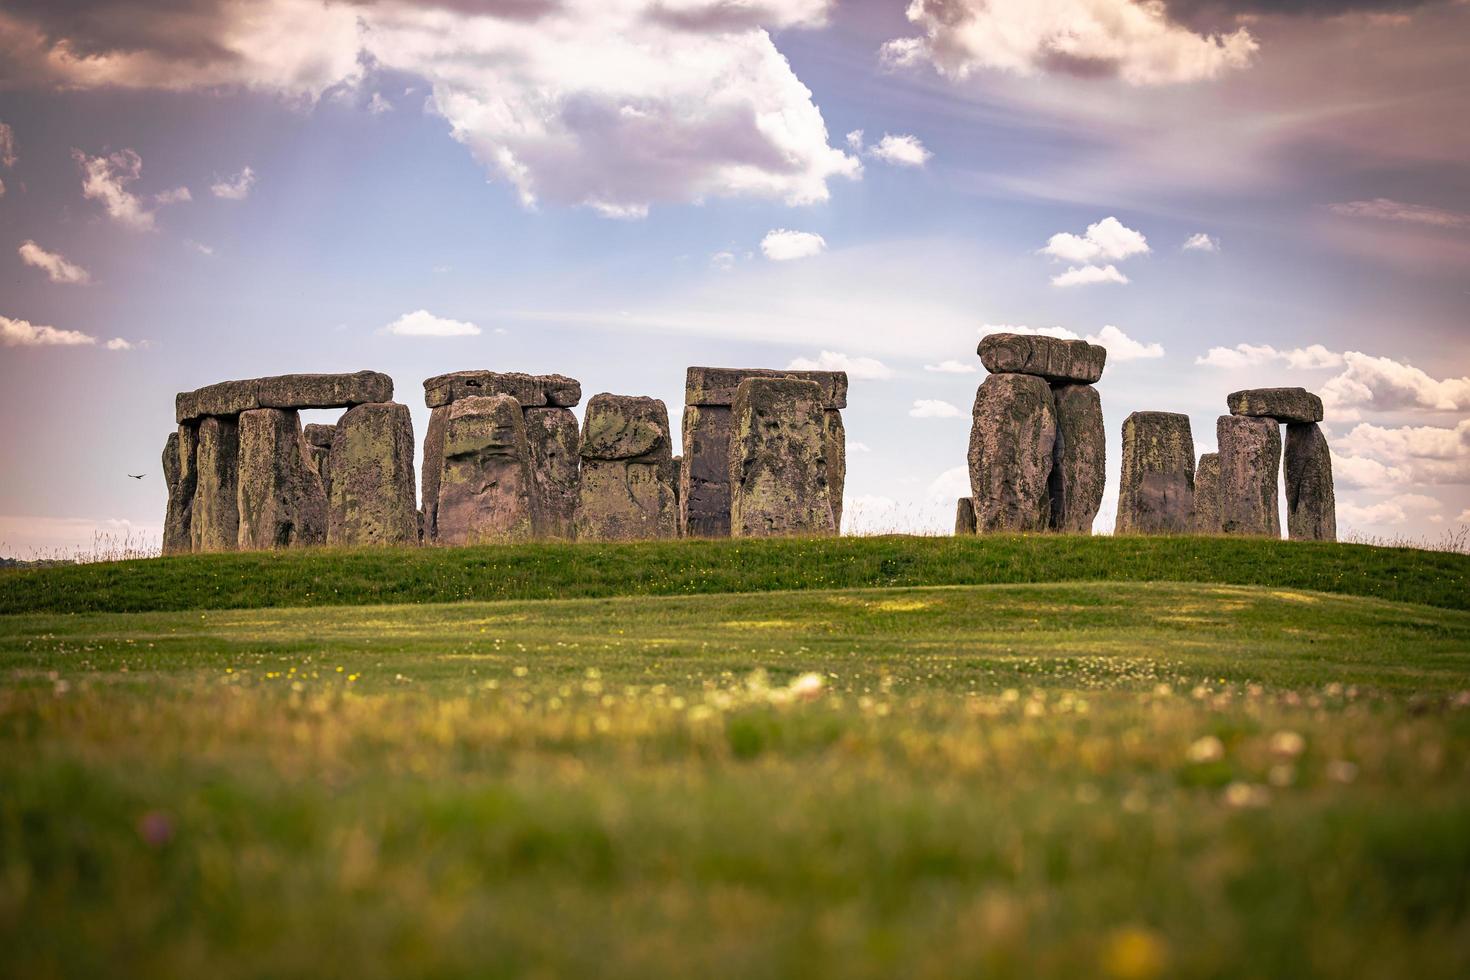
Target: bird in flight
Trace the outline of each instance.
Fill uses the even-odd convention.
[[[131,478],[139,480],[143,479],[145,474],[130,474],[126,474]]]

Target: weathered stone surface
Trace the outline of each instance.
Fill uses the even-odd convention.
[[[690,404],[684,409],[682,437],[684,463],[680,470],[680,525],[683,535],[691,537],[728,537],[730,532],[729,443],[732,423],[730,407]]]
[[[1050,337],[1003,333],[986,335],[980,340],[977,351],[987,371],[997,374],[1013,373],[1038,376],[1054,382],[1096,383],[1102,375],[1106,359],[1106,349],[1080,340],[1063,340]]]
[[[451,405],[435,407],[431,412],[423,444],[420,487],[421,503],[421,536],[425,543],[437,539],[437,514],[440,480],[444,467],[444,441]]]
[[[180,424],[207,416],[233,416],[245,411],[265,407],[286,409],[343,408],[362,403],[391,401],[394,383],[390,377],[379,372],[361,371],[350,374],[311,374],[289,375],[218,383],[176,395],[176,421]]]
[[[327,467],[332,476],[328,495],[327,544],[344,546],[417,544],[418,537],[413,466],[414,441],[409,408],[399,403],[368,403],[348,409],[337,425]]]
[[[552,537],[568,539],[574,537],[574,522],[578,493],[580,470],[580,435],[577,420],[568,407],[527,408],[523,413],[531,457],[531,470],[543,520],[543,534]]]
[[[1281,462],[1281,438],[1279,425],[1274,418],[1227,415],[1217,419],[1217,436],[1220,473],[1219,488],[1221,529],[1223,533],[1280,537],[1279,507],[1277,485]]]
[[[206,416],[234,416],[243,411],[259,407],[259,379],[238,381],[228,381],[209,385],[191,392],[182,392],[176,395],[176,423],[181,424],[195,421]]]
[[[387,374],[370,371],[359,371],[351,374],[298,374],[268,377],[259,380],[259,402],[261,407],[284,409],[322,409],[351,407],[359,404],[392,402],[394,382]]]
[[[312,424],[303,426],[303,436],[306,444],[307,460],[320,477],[329,503],[331,498],[330,451],[336,428],[334,424]]]
[[[674,475],[672,483],[675,497],[676,512],[682,514],[680,494],[683,480],[683,455],[674,455],[671,461],[672,471]],[[683,534],[682,523],[678,533]]]
[[[1121,480],[1116,527],[1117,533],[1187,533],[1192,529],[1195,484],[1193,440],[1188,415],[1160,412],[1135,412],[1126,419],[1123,427]]]
[[[731,504],[730,515],[732,537],[764,537],[799,534],[836,534],[828,482],[828,463],[823,449],[826,441],[822,390],[816,382],[796,379],[748,378],[738,386],[732,409],[733,427],[730,442]]]
[[[577,508],[574,520],[576,538],[584,540],[628,540],[678,537],[678,517],[667,412],[660,399],[604,394],[595,395],[588,403],[582,434],[581,476]],[[640,447],[647,447],[640,455],[625,455]]]
[[[1323,405],[1320,397],[1299,387],[1286,388],[1253,389],[1234,392],[1227,396],[1227,403],[1231,414],[1239,416],[1272,418],[1280,422],[1314,423],[1322,421],[1324,416]]]
[[[1201,534],[1221,534],[1220,493],[1220,463],[1218,453],[1207,453],[1199,457],[1195,479],[1194,512],[1194,531]]]
[[[620,396],[605,393],[594,396],[588,405],[581,446],[581,455],[585,458],[608,460],[629,459],[657,454],[664,460],[672,459],[667,413],[662,401],[648,397]]]
[[[298,414],[295,410],[263,408],[242,412],[239,417],[238,546],[243,550],[262,550],[322,544],[326,537],[326,496],[320,477],[309,463]]]
[[[475,370],[455,372],[430,378],[424,382],[426,404],[430,409],[449,405],[463,398],[504,394],[515,397],[523,408],[551,406],[556,407],[573,407],[581,400],[581,385],[577,380],[560,375],[534,375],[518,372],[498,372]]]
[[[1106,440],[1099,394],[1095,388],[1086,384],[1055,385],[1052,390],[1057,416],[1057,432],[1049,487],[1051,503],[1050,527],[1061,532],[1089,534],[1101,504],[1105,486]]]
[[[748,378],[792,378],[816,382],[822,390],[822,404],[825,409],[841,410],[847,406],[848,378],[845,371],[811,371],[745,368],[689,367],[686,377],[686,404],[702,406],[729,406],[733,404],[736,390],[741,382]]]
[[[308,445],[316,448],[331,449],[336,431],[336,424],[325,424],[313,423],[303,426],[303,436]]]
[[[182,425],[168,437],[162,460],[169,494],[161,548],[163,555],[186,553],[192,550],[191,518],[197,479],[197,439],[194,425]]]
[[[955,535],[959,536],[968,535],[973,535],[977,533],[977,524],[976,513],[973,499],[969,497],[961,497],[957,501],[955,528]]]
[[[219,552],[236,550],[238,546],[238,424],[236,418],[209,416],[200,421],[197,428],[197,478],[190,525],[191,550],[195,552]]]
[[[539,533],[540,519],[530,463],[531,453],[519,401],[512,395],[473,396],[456,400],[448,411],[442,438],[442,471],[438,482],[434,540],[444,544],[469,544],[532,539]]]
[[[1315,423],[1293,423],[1286,426],[1285,465],[1288,535],[1292,540],[1314,540],[1333,541],[1337,539],[1334,484],[1329,447],[1320,426]]]
[[[968,455],[969,469],[978,533],[1047,530],[1050,516],[1050,481],[1057,430],[1057,419],[1053,395],[1045,379],[1031,375],[998,373],[988,376],[977,390]]]
[[[823,453],[826,461],[828,490],[833,517],[833,525],[840,534],[842,525],[843,502],[847,464],[845,434],[845,426],[840,412],[830,408],[823,413]]]

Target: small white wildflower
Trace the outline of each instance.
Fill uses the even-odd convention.
[[[1284,730],[1274,733],[1270,740],[1270,750],[1273,755],[1289,758],[1294,758],[1298,756],[1304,751],[1306,744],[1305,739],[1298,733],[1288,730]]]
[[[813,672],[807,672],[794,679],[789,686],[789,691],[795,699],[803,701],[811,701],[820,697],[824,689],[825,681],[821,674]]]
[[[1228,785],[1224,791],[1223,799],[1226,805],[1235,808],[1259,808],[1268,805],[1270,801],[1270,794],[1266,787],[1237,781]]]
[[[1217,736],[1209,735],[1195,740],[1189,747],[1187,751],[1187,759],[1192,763],[1200,764],[1218,761],[1224,757],[1225,752],[1223,743]]]

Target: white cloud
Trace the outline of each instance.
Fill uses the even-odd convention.
[[[932,480],[927,488],[926,493],[929,499],[951,502],[963,497],[971,497],[972,491],[968,467],[962,465],[945,470]]]
[[[1191,235],[1180,248],[1187,251],[1201,251],[1214,253],[1219,251],[1219,245],[1218,240],[1205,233],[1201,232]]]
[[[1385,427],[1367,423],[1359,423],[1347,435],[1335,440],[1334,449],[1352,456],[1368,458],[1378,461],[1387,469],[1413,482],[1423,484],[1470,484],[1470,419],[1465,419],[1452,428],[1432,426]]]
[[[1200,35],[1170,19],[1163,3],[1128,0],[916,0],[908,5],[906,17],[922,31],[921,36],[897,38],[882,45],[881,59],[892,68],[931,64],[944,77],[958,81],[987,68],[1021,75],[1062,74],[1084,77],[1116,77],[1131,85],[1156,85],[1204,80],[1249,65],[1259,45],[1244,27],[1226,35]]]
[[[734,253],[730,251],[720,251],[713,254],[710,259],[710,265],[714,268],[721,271],[727,271],[733,268],[736,263],[736,257]]]
[[[1103,283],[1127,284],[1130,280],[1113,265],[1109,264],[1101,267],[1090,265],[1075,267],[1069,267],[1065,272],[1052,277],[1051,282],[1053,286],[1063,288]]]
[[[1165,352],[1163,346],[1157,342],[1145,343],[1133,339],[1118,327],[1111,325],[1106,325],[1095,335],[1086,336],[1087,342],[1107,348],[1109,362],[1118,362],[1145,359],[1154,359],[1163,357]]]
[[[426,310],[422,309],[402,315],[379,332],[401,336],[432,337],[471,336],[482,334],[481,328],[472,323],[439,317],[431,314]]]
[[[932,155],[917,137],[910,135],[895,135],[885,134],[879,142],[867,153],[871,157],[897,166],[920,167],[925,165]]]
[[[219,179],[210,186],[211,193],[217,198],[229,200],[244,200],[249,194],[256,181],[256,174],[250,166],[245,166],[239,173],[225,178]]]
[[[876,380],[892,378],[892,370],[881,362],[870,357],[855,357],[842,353],[826,350],[822,350],[818,358],[797,358],[788,363],[787,370],[815,371],[846,371],[850,378]]]
[[[145,208],[140,200],[126,188],[140,178],[142,165],[141,157],[130,148],[102,157],[91,157],[79,150],[73,150],[72,155],[81,168],[83,176],[83,194],[86,199],[100,201],[110,218],[136,230],[151,230],[155,227],[153,213]]]
[[[1232,348],[1220,347],[1210,348],[1206,354],[1195,358],[1195,364],[1227,369],[1252,367],[1279,362],[1290,368],[1306,370],[1338,367],[1344,363],[1343,355],[1328,349],[1319,343],[1307,347],[1280,350],[1270,345],[1256,345],[1241,343]]]
[[[959,417],[961,413],[958,407],[946,401],[930,399],[920,399],[915,401],[908,414],[914,418],[952,418]]]
[[[847,449],[849,453],[861,453],[866,454],[872,452],[871,448],[866,443],[859,441],[847,441]]]
[[[392,103],[385,99],[380,92],[374,92],[367,106],[369,113],[376,115],[381,115],[392,111],[394,107]]]
[[[1455,519],[1457,523],[1470,523],[1470,507],[1460,512],[1461,513]]]
[[[783,229],[776,229],[767,233],[761,241],[760,248],[765,257],[772,261],[786,261],[813,256],[825,251],[827,245],[823,237],[819,234]]]
[[[1367,505],[1360,505],[1346,501],[1339,501],[1337,505],[1338,516],[1348,524],[1386,527],[1400,525],[1408,520],[1411,512],[1424,514],[1437,510],[1441,506],[1439,500],[1420,494],[1407,493]]]
[[[1372,356],[1350,350],[1343,355],[1347,370],[1322,385],[1321,394],[1325,406],[1337,410],[1364,408],[1383,410],[1415,409],[1433,411],[1470,411],[1470,377],[1436,380],[1420,369],[1388,358]]]
[[[1470,214],[1421,205],[1406,203],[1387,198],[1377,198],[1369,200],[1359,200],[1328,205],[1330,211],[1343,216],[1422,224],[1443,228],[1457,228],[1470,227]]]
[[[59,329],[44,325],[34,325],[25,320],[0,316],[0,346],[12,347],[59,346],[78,346],[95,345],[96,338],[78,331]]]
[[[121,351],[134,350],[136,345],[122,338],[113,338],[105,344],[106,350],[117,351]]]
[[[169,205],[188,202],[192,201],[192,194],[188,187],[182,186],[155,195],[153,199],[157,205]]]
[[[185,240],[185,245],[200,254],[207,256],[212,256],[216,253],[214,247],[191,240]]]
[[[15,151],[14,133],[12,127],[4,122],[0,122],[0,165],[8,169],[13,167],[18,160]]]
[[[90,282],[90,275],[86,269],[69,261],[58,253],[49,252],[32,240],[27,240],[18,247],[18,253],[23,263],[42,270],[52,283],[67,284],[85,284]]]
[[[1053,337],[1057,339],[1070,340],[1081,339],[1081,335],[1071,330],[1058,326],[1035,328],[1024,325],[994,324],[985,324],[980,328],[979,332],[982,337],[993,333],[1012,333],[1026,335]]]
[[[1083,235],[1061,232],[1054,234],[1041,252],[1054,258],[1070,262],[1091,262],[1097,260],[1122,260],[1138,254],[1150,253],[1146,238],[1141,232],[1127,227],[1114,217],[1110,216],[1088,226]]]
[[[936,364],[927,364],[923,366],[925,371],[937,373],[962,374],[974,373],[978,370],[975,365],[952,359],[948,359]]]
[[[1411,479],[1408,470],[1402,467],[1390,466],[1375,459],[1340,454],[1336,446],[1331,451],[1334,485],[1346,488],[1385,492],[1401,488]]]
[[[856,129],[851,131],[846,134],[845,140],[848,146],[856,152],[862,152],[864,148],[865,132],[861,129]]]

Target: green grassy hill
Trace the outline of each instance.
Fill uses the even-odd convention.
[[[1459,977],[1470,974],[1470,636],[1465,556],[1347,546],[1208,539],[1015,538],[961,540],[904,538],[212,556],[3,573],[0,592],[0,976],[678,977]]]
[[[650,595],[699,594],[829,588],[1104,581],[1157,581],[1268,585],[1413,602],[1458,609],[1470,609],[1470,556],[1413,549],[1216,537],[1089,537],[1043,536],[921,537],[592,543],[381,550],[314,550],[176,557],[0,572],[0,614],[24,612],[150,611]]]

